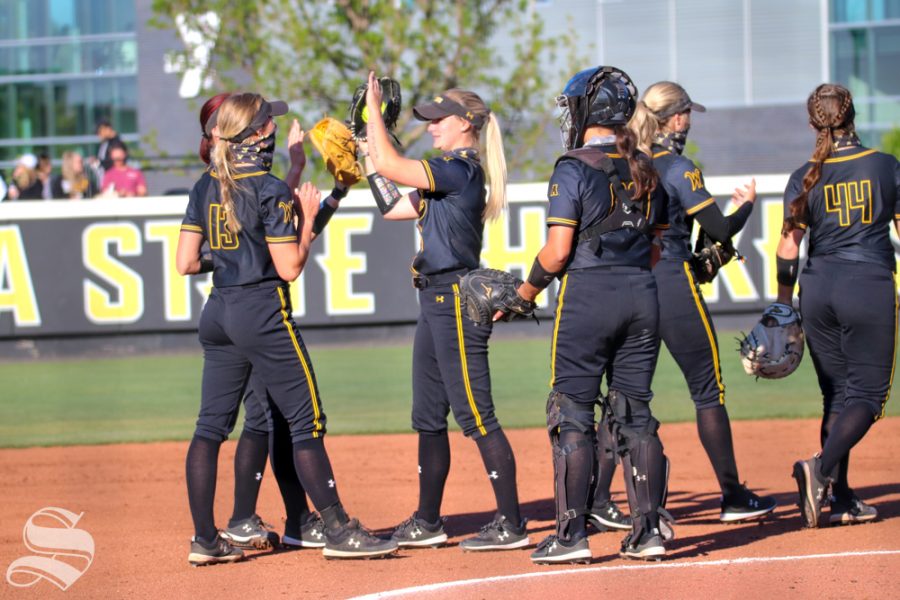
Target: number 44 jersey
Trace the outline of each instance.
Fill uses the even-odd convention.
[[[809,257],[828,255],[852,261],[881,264],[895,271],[895,253],[890,238],[890,224],[895,219],[900,219],[900,164],[893,156],[860,146],[853,146],[838,150],[822,164],[820,181],[809,191],[807,212],[798,219],[798,227],[810,230]],[[784,196],[784,218],[791,216],[790,204],[803,190],[803,178],[810,167],[809,162],[791,174]]]

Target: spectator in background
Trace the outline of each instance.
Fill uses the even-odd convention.
[[[97,157],[92,161],[94,168],[98,167],[104,171],[108,170],[112,168],[113,162],[110,155],[112,149],[116,146],[121,146],[126,149],[127,154],[127,148],[108,119],[102,119],[97,122],[96,129],[96,134],[100,141],[97,153]]]
[[[147,195],[146,181],[141,171],[127,165],[127,151],[123,143],[110,147],[109,155],[112,165],[104,174],[101,186],[103,195],[106,196],[131,197]]]
[[[80,153],[72,151],[68,151],[62,154],[61,173],[52,179],[52,198],[73,200],[93,198],[97,193],[97,184],[90,171],[85,169],[84,160]]]
[[[13,200],[41,200],[43,187],[37,173],[38,159],[34,154],[26,153],[18,158],[12,174],[12,184],[9,189],[9,198]]]
[[[52,199],[51,183],[53,166],[52,161],[49,155],[45,153],[38,154],[38,162],[36,170],[38,179],[41,183],[41,198],[47,200]]]

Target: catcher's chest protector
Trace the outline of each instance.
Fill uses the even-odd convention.
[[[650,224],[647,218],[648,210],[648,199],[638,202],[631,199],[611,158],[600,149],[594,146],[587,146],[564,153],[557,161],[557,165],[562,160],[572,159],[579,160],[593,169],[604,172],[609,179],[615,196],[612,203],[612,212],[599,223],[588,228],[579,235],[579,242],[591,240],[592,247],[599,245],[599,236],[611,231],[626,228],[633,228],[645,234],[650,231]]]

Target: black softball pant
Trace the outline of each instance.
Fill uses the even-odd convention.
[[[602,377],[606,372],[609,389],[618,391],[638,403],[649,404],[652,394],[650,387],[658,356],[658,312],[656,282],[650,270],[623,266],[573,270],[563,277],[560,287],[551,350],[551,387],[582,405],[593,406],[599,396]],[[645,416],[650,419],[649,408]]]
[[[433,433],[445,431],[448,425],[447,419],[451,408],[455,419],[466,436],[475,438],[484,436],[500,427],[494,412],[488,358],[488,341],[492,331],[492,325],[479,326],[463,315],[459,300],[457,283],[427,287],[419,292],[420,313],[415,332],[413,351],[413,387],[412,428],[421,433]]]
[[[849,261],[826,256],[817,256],[809,259],[800,276],[800,309],[803,327],[822,393],[825,413],[840,413],[848,404],[860,402],[868,404],[875,418],[882,418],[892,383],[897,344],[898,297],[893,272],[881,265]]]
[[[311,361],[297,327],[292,318],[287,286],[272,283],[251,287],[214,288],[204,308],[199,325],[199,333],[204,352],[201,404],[195,435],[218,441],[224,440],[233,427],[240,402],[245,393],[252,370],[289,424],[293,443],[319,437],[325,433],[326,418],[322,409]]]
[[[709,312],[689,263],[677,260],[661,260],[653,267],[653,274],[656,280],[659,305],[659,332],[661,338],[683,373],[693,401],[698,410],[724,404],[725,387],[722,378],[717,337]]]

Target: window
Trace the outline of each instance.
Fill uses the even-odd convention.
[[[137,132],[137,48],[134,2],[125,0],[0,0],[0,165],[8,167],[21,152],[45,152],[58,159],[64,150],[75,149],[87,154],[96,147],[95,124],[100,118],[108,118],[124,139],[135,139]]]

